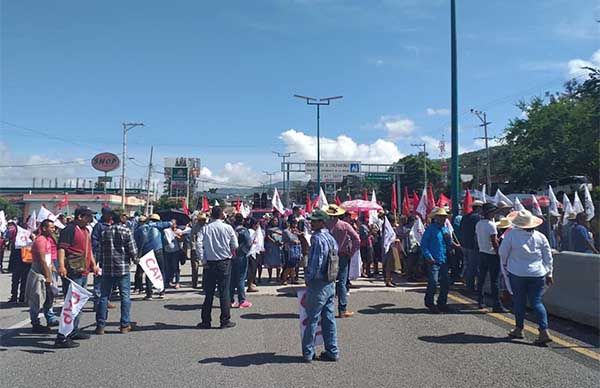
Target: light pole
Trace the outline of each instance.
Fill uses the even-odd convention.
[[[451,0],[451,8],[450,12],[451,22],[451,94],[451,173],[452,179],[451,188],[452,214],[455,218],[458,214],[459,206],[460,191],[458,145],[459,141],[458,136],[458,112],[457,89],[457,51],[456,28],[456,0]]]
[[[420,151],[421,147],[423,149],[424,163],[424,183],[425,191],[427,188],[427,160],[426,145],[425,143],[422,143],[418,144],[411,144],[411,146],[419,148]]]
[[[493,138],[488,137],[487,125],[492,123],[487,121],[487,116],[486,112],[478,111],[480,110],[471,109],[470,111],[478,117],[482,123],[480,126],[484,128],[484,137],[477,137],[474,139],[484,139],[485,141],[486,156],[487,160],[486,169],[486,179],[488,190],[492,190],[491,179],[491,163],[489,147],[488,140],[493,139]]]
[[[286,176],[286,172],[282,169],[282,175],[284,187],[283,188],[285,193],[286,199],[286,206],[290,207],[289,206],[289,169],[290,168],[286,169],[287,173],[287,178]],[[296,152],[290,152],[284,153],[282,152],[272,151],[273,153],[282,158],[282,167],[285,165],[286,158],[291,157],[291,155],[296,154]]]
[[[318,196],[321,185],[320,168],[320,105],[330,105],[331,100],[340,99],[344,96],[337,96],[325,98],[320,98],[320,99],[298,95],[294,93],[294,97],[302,99],[306,101],[307,105],[316,105],[317,121],[317,184],[316,193]]]
[[[121,206],[123,210],[125,210],[126,192],[126,171],[127,149],[127,132],[133,128],[137,126],[145,126],[141,121],[137,123],[122,123],[123,129],[123,147],[122,174],[121,179],[122,191]]]
[[[267,171],[263,171],[263,173],[269,177],[269,185],[272,190],[272,178],[277,172],[278,171],[271,172]]]

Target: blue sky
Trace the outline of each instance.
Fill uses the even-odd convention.
[[[315,111],[291,96],[295,93],[320,97],[341,95],[345,98],[323,109],[321,125],[324,139],[324,158],[388,161],[416,151],[411,142],[426,142],[431,150],[443,135],[449,142],[450,105],[449,0],[381,0],[359,1],[326,0],[194,1],[52,1],[2,1],[0,165],[28,164],[89,159],[99,151],[121,152],[121,121],[143,121],[147,127],[131,130],[129,152],[136,160],[128,165],[131,177],[142,177],[151,144],[157,156],[200,156],[206,177],[224,184],[251,185],[266,178],[261,171],[279,169],[273,150],[295,151],[301,161],[314,155]],[[597,0],[493,1],[458,0],[459,116],[461,151],[482,147],[472,138],[482,135],[469,108],[487,110],[491,135],[499,135],[509,120],[522,114],[514,107],[516,101],[560,89],[564,80],[581,74],[576,66],[587,63],[600,65],[599,8]],[[97,175],[85,161],[83,166],[0,168],[0,185],[30,182],[32,176],[92,177]]]

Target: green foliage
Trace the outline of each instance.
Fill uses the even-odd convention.
[[[4,210],[7,219],[9,219],[22,216],[22,212],[21,209],[14,205],[9,202],[6,198],[0,197],[0,210]]]
[[[159,200],[154,202],[154,210],[156,211],[160,210],[177,209],[182,207],[182,203],[180,199],[171,198],[165,195],[164,195],[157,199]]]
[[[405,174],[401,176],[402,187],[408,186],[409,192],[416,191],[420,193],[424,186],[424,155],[420,154],[421,155],[409,155],[399,160],[396,164],[405,164]],[[434,190],[441,189],[442,181],[442,174],[440,162],[436,160],[427,159],[427,177],[428,183],[432,184]],[[390,186],[388,182],[382,186]]]
[[[600,73],[596,70],[590,74],[589,79],[582,84],[572,81],[568,82],[563,93],[555,95],[549,95],[547,99],[537,97],[528,102],[521,102],[517,105],[526,113],[528,117],[511,120],[505,132],[505,140],[509,159],[510,179],[509,185],[510,189],[518,191],[540,188],[544,187],[546,181],[573,175],[585,175],[591,178],[594,186],[599,185],[600,153],[600,120]]]

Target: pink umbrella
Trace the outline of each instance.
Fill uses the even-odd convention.
[[[341,207],[348,211],[360,212],[375,211],[383,210],[383,208],[378,204],[368,201],[357,199],[359,200],[354,200],[343,202],[341,205]]]

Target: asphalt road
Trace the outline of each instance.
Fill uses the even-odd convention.
[[[54,335],[33,335],[28,327],[6,331],[0,342],[0,386],[36,387],[40,386],[137,387],[280,387],[284,386],[307,387],[325,386],[336,387],[592,387],[600,385],[600,365],[597,360],[575,352],[568,346],[537,347],[530,344],[532,336],[523,341],[507,341],[508,324],[469,306],[453,305],[457,312],[447,315],[429,315],[422,305],[422,293],[410,292],[361,292],[351,294],[350,307],[358,313],[351,319],[337,320],[341,358],[337,363],[314,362],[310,364],[300,363],[299,325],[295,298],[287,296],[255,296],[253,309],[232,311],[237,327],[225,330],[199,330],[194,327],[199,321],[201,296],[134,302],[132,312],[140,327],[138,331],[123,335],[118,333],[118,309],[110,312],[109,321],[113,322],[105,336],[93,336],[76,349],[57,350],[52,347]],[[93,313],[86,309],[81,322],[93,330]],[[212,313],[214,322],[218,322],[218,309]],[[574,341],[574,346],[595,347]]]

